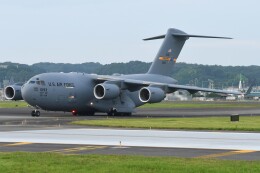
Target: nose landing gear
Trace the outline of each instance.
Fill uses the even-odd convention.
[[[39,117],[40,115],[40,111],[38,110],[34,110],[31,112],[31,116],[34,117]]]

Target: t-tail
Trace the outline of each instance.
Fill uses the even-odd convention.
[[[252,89],[256,82],[256,80],[253,80],[253,81],[249,87],[245,94],[246,94],[246,95],[251,93]]]
[[[205,36],[197,35],[193,35],[187,34],[184,32],[180,30],[172,28],[171,28],[167,31],[166,35],[162,35],[145,39],[143,40],[149,40],[160,39],[164,38],[164,40],[152,64],[148,72],[148,74],[157,74],[161,75],[170,76],[173,67],[176,62],[178,57],[185,42],[189,37],[210,38],[233,39],[232,38],[226,37]]]

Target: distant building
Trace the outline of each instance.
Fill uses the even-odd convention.
[[[0,64],[0,68],[1,68],[5,69],[9,66],[7,65]]]
[[[191,94],[188,93],[190,92],[183,90],[179,90],[181,91],[177,91],[173,93],[169,94],[167,94],[165,100],[169,100],[174,101],[172,100],[177,101],[185,101],[192,100],[192,98]]]
[[[237,99],[235,96],[228,96],[227,95],[226,100],[231,101],[233,101]]]

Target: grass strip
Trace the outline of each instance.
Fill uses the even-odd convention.
[[[260,172],[260,161],[232,161],[230,160],[200,159],[165,157],[154,157],[136,156],[114,155],[66,155],[51,153],[33,153],[18,152],[14,153],[0,153],[0,172],[9,173],[14,173],[12,172],[20,173],[35,172],[40,173],[44,172],[61,173],[75,173],[80,172],[97,173],[101,172],[126,173],[130,172],[149,173],[166,173],[170,172],[181,173],[200,173],[204,172],[211,173],[217,173],[221,172],[230,173],[256,173]]]
[[[253,131],[260,131],[260,116],[249,116],[251,117],[240,116],[240,122],[231,122],[229,117],[209,117],[187,118],[112,118],[93,120],[89,120],[75,121],[71,124],[94,126],[100,126],[128,128],[141,128],[164,129],[180,129],[203,130],[220,130]]]
[[[0,108],[16,108],[27,107],[28,104],[24,101],[0,101]]]

